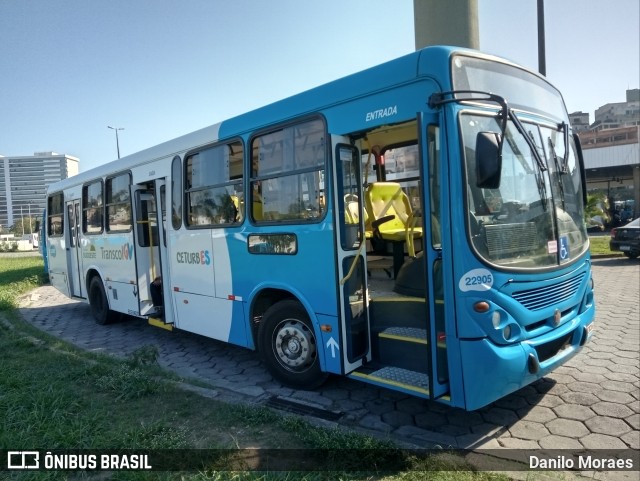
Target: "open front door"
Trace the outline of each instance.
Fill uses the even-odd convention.
[[[341,343],[340,347],[345,373],[350,372],[362,365],[363,361],[370,357],[370,342],[366,271],[364,225],[360,214],[362,210],[362,179],[360,173],[360,158],[358,149],[346,143],[339,143],[342,139],[334,137],[334,151],[336,168],[335,187],[336,222],[338,235],[336,248],[339,283],[339,296],[341,315]]]
[[[440,150],[440,129],[437,123],[437,118],[432,119],[423,114],[420,118],[420,130],[425,181],[425,212],[430,213],[424,216],[425,231],[424,248],[427,276],[427,299],[430,323],[428,333],[430,376],[430,390],[432,398],[438,398],[449,394],[448,360],[447,355],[443,282],[443,250],[441,226],[442,213],[441,192],[442,172]]]
[[[158,312],[157,306],[154,305],[149,287],[155,278],[162,277],[162,261],[163,253],[166,249],[164,242],[164,226],[158,221],[163,219],[163,209],[159,209],[159,204],[158,200],[162,197],[161,193],[164,187],[164,181],[157,180],[153,182],[131,186],[131,192],[134,205],[133,213],[137,280],[139,311],[140,316],[152,315]]]

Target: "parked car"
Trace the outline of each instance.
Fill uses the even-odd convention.
[[[640,218],[637,218],[626,225],[621,227],[611,229],[610,249],[613,251],[620,251],[630,258],[637,258],[640,254]]]

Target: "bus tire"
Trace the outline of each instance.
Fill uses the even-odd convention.
[[[320,371],[317,343],[311,322],[305,309],[298,301],[286,300],[275,304],[266,311],[260,323],[258,335],[258,347],[268,369],[274,378],[286,385],[296,388],[305,389],[313,389],[321,385],[329,375]]]
[[[91,281],[89,287],[88,295],[91,313],[96,323],[102,325],[108,324],[112,318],[112,312],[110,311],[108,301],[102,280],[99,276],[95,276]]]

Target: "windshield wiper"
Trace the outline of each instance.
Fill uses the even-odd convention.
[[[503,146],[508,119],[512,120],[517,129],[523,136],[532,151],[539,168],[543,172],[547,170],[546,166],[539,154],[532,139],[527,134],[524,127],[512,109],[508,107],[506,99],[498,95],[483,91],[467,90],[455,90],[453,91],[438,92],[431,95],[428,102],[429,107],[433,109],[447,103],[460,102],[478,102],[487,101],[497,103],[501,108],[501,113],[498,115],[501,120],[501,140],[499,146],[499,154],[501,154]],[[461,94],[469,95],[469,97],[460,97]],[[452,98],[444,98],[450,94]],[[477,97],[482,94],[485,97]]]
[[[487,101],[497,103],[501,108],[501,112],[497,115],[501,122],[501,134],[498,149],[498,155],[501,159],[504,142],[506,135],[508,119],[511,119],[517,130],[524,138],[532,153],[538,168],[538,172],[535,177],[543,208],[546,212],[547,206],[546,186],[543,173],[547,168],[533,140],[527,133],[524,127],[515,113],[509,106],[505,98],[490,92],[470,90],[454,90],[452,91],[439,92],[431,95],[428,102],[429,107],[433,109],[448,103],[465,102],[478,102]],[[469,97],[460,97],[461,94],[469,95]],[[449,94],[452,98],[446,98]],[[484,97],[477,97],[481,95]]]
[[[539,168],[540,172],[543,172],[547,170],[546,166],[540,155],[539,151],[532,138],[526,131],[524,127],[515,113],[512,109],[509,109],[509,114],[510,118],[517,129],[525,139],[528,145]]]
[[[543,173],[548,169],[539,152],[532,135],[525,130],[525,128],[513,110],[509,109],[509,115],[512,122],[520,133],[524,138],[531,151],[538,169],[537,173],[535,175],[536,182],[540,197],[542,207],[545,212],[547,211],[547,196],[545,180]]]

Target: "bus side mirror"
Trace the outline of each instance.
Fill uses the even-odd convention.
[[[501,146],[501,135],[494,132],[478,132],[476,139],[476,186],[479,188],[496,189],[500,186],[502,161]]]
[[[587,192],[586,177],[586,173],[583,154],[579,135],[575,132],[573,135],[576,152],[578,163],[580,170],[580,178],[582,190],[583,202],[583,206],[587,206]],[[567,151],[568,149],[568,143],[567,145]]]

